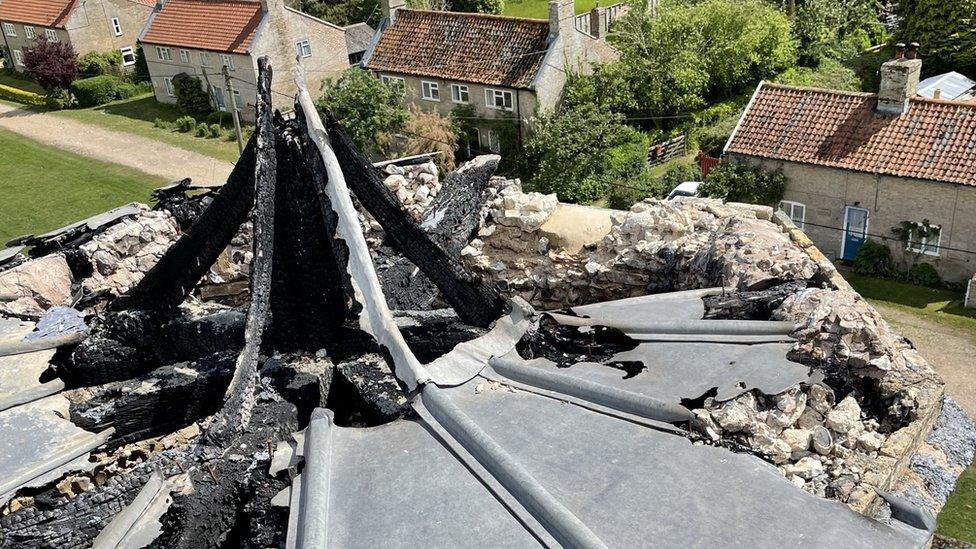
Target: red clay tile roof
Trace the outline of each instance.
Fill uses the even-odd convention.
[[[161,11],[155,14],[141,39],[145,43],[192,48],[240,54],[247,53],[263,15],[260,2],[241,0],[166,0]]]
[[[74,0],[0,0],[0,20],[54,28],[64,28],[74,4]]]
[[[911,102],[908,112],[900,116],[878,114],[874,112],[877,101],[877,94],[810,89],[765,83],[759,88],[726,149],[728,153],[783,160],[888,175],[970,185],[976,185],[976,104],[915,98]]]
[[[366,67],[372,70],[393,72],[517,88],[529,88],[542,62],[548,46],[549,27],[547,21],[530,19],[469,13],[407,10],[399,10],[396,15],[395,22],[385,30]]]

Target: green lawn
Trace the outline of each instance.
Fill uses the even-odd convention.
[[[150,190],[166,184],[166,180],[125,167],[90,159],[47,146],[6,130],[0,130],[0,184],[0,248],[11,238],[25,234],[36,234],[53,229],[132,201],[148,202]]]
[[[548,0],[504,0],[504,7],[503,14],[507,16],[524,17],[540,19],[548,19]],[[596,6],[598,0],[576,0],[575,5],[576,13],[579,14],[589,11]]]
[[[964,295],[959,292],[921,287],[905,283],[862,276],[850,273],[844,276],[858,292],[870,302],[877,302],[954,329],[964,331],[976,339],[976,309],[967,309],[962,307]],[[972,465],[960,478],[953,493],[938,518],[938,534],[947,537],[976,544],[976,465]]]
[[[181,133],[171,129],[154,127],[154,122],[157,118],[165,122],[171,123],[181,116],[175,106],[157,102],[152,94],[148,94],[91,108],[81,109],[71,109],[53,112],[53,114],[100,126],[111,130],[135,134],[218,159],[230,162],[236,162],[239,155],[236,143],[225,138],[211,139],[197,137],[192,133]]]

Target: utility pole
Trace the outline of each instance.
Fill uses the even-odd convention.
[[[223,65],[222,70],[224,78],[234,124],[237,143],[239,149],[239,153],[243,153],[244,148],[238,111],[231,79],[227,65]]]

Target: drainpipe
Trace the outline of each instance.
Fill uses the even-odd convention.
[[[521,90],[516,89],[515,97],[516,99],[516,113],[517,117],[518,137],[518,142],[519,150],[521,150],[523,146],[523,138],[522,121],[520,105],[520,100]]]
[[[12,50],[7,39],[6,33],[3,29],[1,24],[0,27],[0,32],[3,36],[6,53],[4,57],[10,64],[10,68],[16,71],[17,69],[13,56]]]

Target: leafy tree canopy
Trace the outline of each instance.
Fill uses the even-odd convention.
[[[384,83],[379,79],[357,67],[353,67],[347,71],[336,81],[327,82],[325,91],[317,102],[318,108],[331,110],[343,125],[350,137],[361,150],[376,152],[380,151],[386,146],[389,134],[402,128],[407,119],[407,111],[402,105],[403,89],[396,85]]]
[[[67,89],[76,78],[78,71],[76,54],[70,43],[52,42],[42,36],[37,38],[33,45],[23,49],[24,59],[24,64],[28,72],[45,90],[52,91],[60,89]]]
[[[703,196],[721,198],[736,202],[745,202],[764,205],[775,206],[782,198],[785,191],[786,178],[781,171],[769,172],[758,167],[740,163],[730,162],[725,162],[710,172],[704,183],[699,189],[699,193]]]
[[[926,67],[926,72],[934,73],[954,70],[971,76],[976,73],[976,0],[901,0],[897,8],[904,21],[898,32],[899,38],[905,41],[914,41],[920,44]]]

